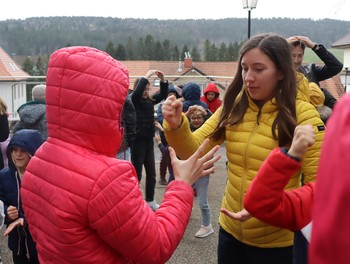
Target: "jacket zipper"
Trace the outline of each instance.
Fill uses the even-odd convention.
[[[259,127],[260,123],[259,122],[261,114],[261,108],[259,108],[259,111],[257,115],[256,125],[255,125],[254,129],[248,139],[245,147],[244,154],[244,176],[242,180],[241,188],[240,193],[240,200],[239,202],[240,206],[239,211],[243,209],[244,208],[243,204],[244,196],[243,198],[244,192],[244,187],[246,183],[247,175],[247,160],[248,156],[247,153],[248,147],[252,139],[255,135],[258,127]],[[242,225],[243,223],[239,221],[239,227],[240,233],[239,235],[242,242],[243,238]]]

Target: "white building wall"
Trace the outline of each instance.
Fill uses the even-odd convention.
[[[8,109],[8,113],[10,114],[9,118],[10,120],[14,119],[18,119],[17,110],[21,105],[27,102],[26,90],[26,86],[25,82],[0,82],[0,95],[5,102],[6,102]]]

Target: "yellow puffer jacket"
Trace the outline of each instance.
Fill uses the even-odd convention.
[[[297,72],[296,76],[298,84],[297,97],[297,99],[300,99],[304,101],[309,102],[314,106],[316,107],[324,105],[325,98],[324,94],[317,84],[313,82],[309,82],[303,74]]]
[[[217,144],[221,145],[226,139],[226,150],[228,162],[228,179],[222,202],[222,207],[234,212],[240,211],[243,207],[243,202],[248,186],[256,175],[259,168],[271,151],[278,146],[278,142],[273,138],[271,128],[277,114],[275,105],[270,101],[262,107],[259,119],[257,120],[259,109],[250,99],[250,103],[242,122],[238,125],[226,127],[225,138],[215,142],[210,142],[210,148]],[[278,228],[264,223],[255,218],[253,218],[243,223],[234,220],[220,213],[220,226],[226,231],[243,243],[253,246],[265,248],[282,247],[292,246],[293,242],[293,233],[287,230]],[[186,158],[190,156],[206,138],[208,138],[218,124],[221,108],[219,108],[210,119],[192,134],[190,131],[188,121],[183,114],[182,123],[180,128],[176,130],[169,130],[167,123],[164,122],[165,133],[169,144],[174,147],[178,155],[182,158]],[[305,178],[305,182],[314,181],[316,176],[321,146],[324,134],[324,126],[315,108],[310,104],[302,100],[297,100],[296,107],[298,124],[313,124],[316,133],[315,144],[309,148],[302,161],[302,172]],[[300,173],[293,176],[286,187],[286,189],[292,189],[300,186]]]
[[[296,77],[298,85],[297,94],[297,98],[306,102],[310,102],[310,95],[309,86],[309,82],[304,75],[298,72],[296,73]]]

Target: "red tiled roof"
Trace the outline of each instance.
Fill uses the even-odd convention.
[[[344,93],[344,87],[342,83],[341,82],[339,75],[337,75],[331,78],[320,82],[320,87],[322,88],[326,88],[337,100],[341,98]]]
[[[210,77],[211,81],[219,82],[227,85],[222,85],[223,88],[225,88],[229,85],[232,80],[237,68],[237,62],[193,62],[191,67],[185,68],[184,62],[172,61],[121,61],[124,65],[129,70],[130,82],[130,86],[132,89],[134,80],[139,77],[144,76],[148,70],[153,69],[157,69],[163,72],[165,76],[169,81],[174,83],[179,84],[186,82],[184,76],[188,75],[193,70],[200,73],[200,76]]]
[[[22,70],[6,52],[0,47],[0,82],[3,81],[7,81],[20,80],[24,79],[29,76],[27,73]],[[18,77],[23,77],[21,78],[16,78]]]
[[[174,82],[176,84],[185,82],[190,79],[181,79],[181,77],[188,75],[193,70],[201,74],[206,77],[210,76],[210,80],[221,84],[221,86],[224,90],[232,82],[233,76],[235,76],[237,69],[237,62],[192,62],[192,67],[188,68],[184,67],[185,62],[167,61],[120,61],[129,69],[130,83],[130,87],[133,88],[133,83],[135,78],[143,76],[151,69],[158,69],[163,72],[165,76],[170,82]],[[337,100],[343,95],[344,91],[343,85],[341,83],[339,75],[333,76],[333,78],[320,82],[320,86],[327,89]]]

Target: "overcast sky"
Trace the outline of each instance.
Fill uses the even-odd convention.
[[[242,0],[216,0],[212,1],[164,0],[99,0],[95,1],[69,0],[50,1],[46,0],[1,0],[0,16],[0,20],[15,19],[24,19],[29,17],[52,16],[88,16],[126,18],[147,18],[170,19],[203,19],[242,18],[248,17],[247,10],[242,9]],[[327,18],[350,21],[350,0],[258,0],[257,8],[251,12],[251,18],[268,18],[277,17],[300,18],[323,19]]]

